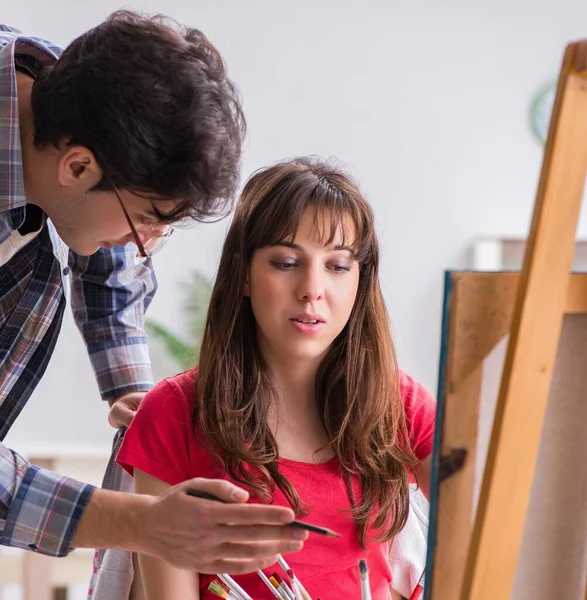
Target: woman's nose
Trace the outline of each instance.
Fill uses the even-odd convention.
[[[324,294],[324,287],[323,274],[320,268],[313,267],[308,267],[303,273],[298,289],[298,295],[300,299],[309,302],[313,302],[322,298]]]

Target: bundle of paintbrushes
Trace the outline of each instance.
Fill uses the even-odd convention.
[[[278,563],[287,576],[287,580],[283,579],[276,571],[269,578],[260,570],[256,572],[277,600],[313,600],[281,555],[278,555]],[[208,589],[217,596],[229,600],[253,600],[251,596],[227,574],[218,574],[219,579],[211,582]],[[362,558],[359,563],[359,569],[361,580],[361,600],[372,600],[369,583],[369,575],[366,561]],[[302,528],[314,533],[332,537],[340,537],[337,533],[323,527],[296,520],[290,526]],[[187,493],[192,496],[209,500],[223,502],[218,498],[208,493],[193,489],[189,489]]]
[[[312,600],[312,599],[283,557],[279,554],[278,559],[279,564],[287,576],[287,581],[280,577],[279,573],[273,573],[269,580],[273,588],[272,591],[275,597],[281,600]]]
[[[215,580],[210,583],[208,587],[209,590],[219,597],[229,600],[252,600],[251,596],[228,574],[217,574],[220,581]]]
[[[285,572],[287,578],[286,580],[275,571],[269,578],[260,570],[256,572],[276,599],[283,600],[313,600],[282,556],[278,556],[278,561],[280,566]],[[227,574],[218,574],[218,580],[214,580],[209,584],[208,589],[217,596],[229,600],[253,600],[249,594],[231,577]]]
[[[313,600],[282,556],[280,555],[277,562],[286,574],[287,580],[275,571],[269,578],[260,570],[256,572],[277,600]],[[218,579],[210,583],[208,589],[217,596],[229,600],[253,600],[250,595],[227,574],[219,574]],[[361,582],[361,600],[372,600],[370,588],[368,565],[362,558],[359,562],[359,570]]]

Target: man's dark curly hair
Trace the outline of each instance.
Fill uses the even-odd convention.
[[[228,78],[224,62],[218,51],[199,30],[183,27],[160,15],[148,17],[129,11],[117,11],[101,24],[75,39],[65,50],[55,65],[44,70],[33,85],[32,98],[36,146],[68,144],[85,146],[93,152],[103,172],[103,178],[94,189],[103,190],[116,186],[153,199],[155,208],[157,199],[179,199],[180,203],[171,215],[158,214],[163,221],[172,222],[188,217],[201,221],[225,215],[231,208],[238,184],[241,151],[245,132],[245,122],[235,85]]]

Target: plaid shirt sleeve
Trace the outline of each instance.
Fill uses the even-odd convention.
[[[0,442],[0,544],[58,557],[67,555],[72,549],[72,541],[81,517],[93,491],[94,487],[32,465]]]
[[[153,381],[144,326],[144,315],[157,288],[157,283],[150,259],[137,259],[135,246],[130,244],[123,248],[102,249],[90,256],[83,257],[70,252],[70,266],[72,270],[71,302],[75,320],[84,338],[103,399],[108,400],[130,392],[147,391],[152,387]]]

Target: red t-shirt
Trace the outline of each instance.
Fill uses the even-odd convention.
[[[354,523],[348,512],[350,500],[346,485],[335,458],[321,464],[303,463],[283,458],[278,461],[280,470],[294,486],[301,500],[311,506],[311,512],[303,519],[329,528],[341,534],[341,538],[328,538],[311,534],[300,552],[289,554],[285,558],[312,598],[359,598],[360,594],[359,559],[365,558],[369,567],[373,600],[388,600],[391,573],[388,561],[389,543],[368,543],[366,552],[361,549]],[[192,370],[162,381],[146,395],[126,434],[117,458],[118,463],[132,475],[135,467],[171,485],[196,477],[225,478],[208,451],[196,442],[191,425],[194,402],[194,387],[196,371]],[[407,375],[401,374],[401,390],[406,412],[412,448],[419,459],[427,458],[432,453],[436,403],[428,391]],[[275,598],[256,573],[235,577],[236,581],[256,600]],[[204,600],[217,598],[207,589],[214,576],[200,574],[200,597]],[[275,489],[274,504],[289,505],[280,490]],[[277,564],[265,570],[267,577],[276,572],[285,576]],[[360,495],[359,483],[353,480],[355,497]]]

